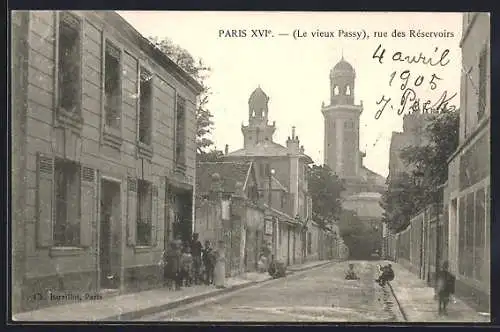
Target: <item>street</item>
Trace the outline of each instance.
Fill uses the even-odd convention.
[[[376,321],[380,322],[397,321],[399,316],[393,311],[398,309],[388,287],[383,289],[374,280],[378,277],[377,262],[354,261],[356,271],[361,280],[344,280],[347,262],[330,264],[325,267],[314,269],[309,271],[231,293],[212,299],[141,318],[142,321],[266,321],[311,322],[315,321],[336,322],[359,322]]]

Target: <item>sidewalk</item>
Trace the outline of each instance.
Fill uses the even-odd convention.
[[[47,322],[89,321],[119,321],[132,320],[142,316],[156,313],[194,302],[270,280],[270,276],[266,273],[249,272],[236,277],[226,278],[226,289],[217,289],[212,286],[200,285],[183,288],[179,291],[172,291],[165,288],[161,288],[135,293],[121,295],[100,300],[72,303],[54,306],[34,311],[22,313],[14,316],[12,321],[43,321]],[[316,261],[298,265],[291,266],[289,270],[290,275],[297,272],[332,263],[332,261]]]
[[[448,306],[448,316],[439,316],[437,312],[438,308],[438,303],[434,298],[434,289],[428,286],[425,281],[420,279],[401,265],[393,262],[385,262],[385,264],[391,263],[395,274],[395,278],[391,283],[394,294],[406,318],[410,322],[485,322],[490,322],[490,317],[481,315],[473,309],[468,306],[460,299],[456,299],[456,303],[452,300]]]

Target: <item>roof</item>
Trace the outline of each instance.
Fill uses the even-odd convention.
[[[367,180],[371,180],[374,183],[381,186],[386,186],[386,178],[379,174],[369,169],[365,166],[363,165],[361,168],[361,169],[365,174],[367,178]]]
[[[119,14],[114,11],[93,11],[94,14],[102,18],[107,23],[115,27],[126,37],[133,41],[147,55],[154,59],[173,76],[188,83],[190,87],[198,93],[199,93],[203,90],[203,86],[173,61],[152,43],[142,35]]]
[[[247,157],[251,156],[260,157],[284,157],[290,154],[289,150],[285,147],[277,143],[269,141],[264,141],[256,144],[256,145],[234,151],[228,154],[227,156],[232,157],[241,157],[245,156]],[[300,153],[301,157],[308,159],[308,164],[313,162],[311,158],[305,154]]]
[[[262,101],[266,103],[269,101],[269,98],[265,92],[259,87],[254,90],[251,94],[249,98],[249,103],[251,103],[253,101]]]
[[[333,68],[332,71],[335,72],[339,72],[341,71],[346,72],[344,71],[352,72],[354,73],[355,71],[351,64],[350,64],[342,58]]]
[[[252,166],[252,162],[229,162],[226,161],[222,162],[198,162],[196,168],[196,191],[199,193],[206,193],[211,190],[212,180],[212,175],[216,173],[220,175],[223,191],[228,193],[232,193],[236,191],[236,183],[239,182],[244,186],[246,183]]]

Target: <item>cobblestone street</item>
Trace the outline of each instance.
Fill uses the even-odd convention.
[[[397,317],[390,308],[397,310],[397,306],[391,306],[391,297],[389,293],[373,281],[377,276],[376,262],[355,261],[355,264],[360,280],[348,281],[343,278],[348,263],[340,263],[313,270],[308,273],[290,277],[222,296],[200,304],[196,304],[141,318],[141,321],[276,321],[302,322],[323,321],[329,322],[398,321]]]

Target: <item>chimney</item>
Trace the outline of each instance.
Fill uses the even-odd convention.
[[[295,126],[293,126],[292,129],[292,136],[290,137],[288,137],[288,139],[286,142],[287,147],[290,153],[295,154],[299,153],[300,150],[299,145],[300,142],[299,141],[298,136],[295,136]]]
[[[229,147],[227,143],[225,146],[225,155],[229,155],[228,154]]]

